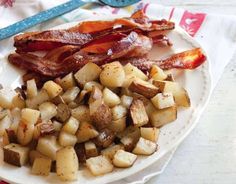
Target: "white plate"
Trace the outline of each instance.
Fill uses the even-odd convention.
[[[156,153],[150,156],[146,156],[144,157],[140,156],[133,166],[133,167],[125,169],[115,169],[112,173],[97,177],[91,175],[87,169],[79,170],[78,175],[78,181],[73,182],[71,183],[84,184],[100,184],[115,181],[130,176],[143,169],[149,166],[175,147],[189,134],[196,124],[202,112],[202,110],[208,101],[211,88],[211,78],[209,66],[209,61],[207,61],[200,67],[193,71],[184,71],[176,73],[176,80],[186,88],[190,96],[191,102],[192,103],[191,108],[178,110],[178,116],[177,120],[161,128],[160,136],[158,141],[159,149]],[[35,184],[38,183],[61,183],[56,175],[52,173],[47,177],[37,176],[30,174],[30,169],[26,167],[19,168],[2,162],[0,169],[0,177],[4,180],[13,183]],[[167,56],[171,54],[183,51],[197,47],[201,47],[197,42],[184,31],[178,27],[175,30],[170,32],[168,36],[174,44],[171,49],[167,48],[154,47],[150,55],[152,57],[159,58]],[[20,76],[22,72],[8,64],[5,56],[0,63],[0,83],[10,87],[14,88],[20,84]],[[58,26],[55,28],[66,28],[75,24],[75,22]],[[96,19],[107,19],[104,17],[96,17]]]

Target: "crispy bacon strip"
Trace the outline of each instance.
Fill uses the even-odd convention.
[[[152,65],[157,65],[161,68],[165,70],[176,68],[179,69],[195,69],[206,61],[206,57],[200,48],[196,48],[191,50],[190,50],[179,53],[173,55],[168,58],[161,60],[151,60],[147,58],[143,57],[137,58],[132,58],[125,60],[121,60],[121,63],[124,65],[128,63],[130,63],[135,66],[139,68],[141,70],[145,72],[149,71],[151,69]]]

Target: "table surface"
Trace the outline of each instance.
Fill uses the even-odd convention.
[[[211,97],[210,101],[197,126],[191,133],[182,143],[177,150],[172,159],[162,174],[151,179],[147,184],[236,184],[236,97],[234,96],[236,93],[236,57],[231,61],[226,68]],[[151,0],[151,2],[158,2],[164,5],[168,5],[173,6],[210,13],[216,13],[236,15],[236,0],[224,0],[226,1],[218,0]]]

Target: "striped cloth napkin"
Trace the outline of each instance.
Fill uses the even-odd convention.
[[[213,87],[214,88],[224,70],[224,68],[231,59],[236,57],[236,17],[232,16],[215,15],[211,14],[199,13],[172,7],[166,7],[156,4],[151,4],[146,1],[141,1],[140,3],[124,8],[113,8],[106,6],[101,6],[93,4],[83,7],[83,9],[78,9],[40,25],[36,26],[29,30],[41,30],[50,28],[64,23],[78,21],[98,15],[104,15],[117,14],[121,16],[129,16],[130,14],[138,9],[143,9],[146,13],[149,16],[161,19],[163,18],[172,20],[181,26],[187,33],[193,37],[200,43],[207,53],[209,57],[209,61],[211,62],[211,68]],[[22,19],[49,8],[57,5],[66,1],[67,0],[57,0],[53,1],[43,0],[0,0],[0,28],[4,27]],[[111,183],[113,184],[133,183],[131,184],[143,183],[153,176],[161,173],[173,155],[174,151],[174,150],[167,154],[160,160],[144,170],[118,182]],[[12,47],[12,42],[7,39],[0,41],[0,58],[8,54],[9,51]],[[2,184],[6,182],[0,182]]]

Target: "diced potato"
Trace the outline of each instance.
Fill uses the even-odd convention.
[[[88,158],[98,156],[98,151],[95,144],[91,141],[85,143],[85,147],[86,157]]]
[[[27,108],[23,108],[25,109],[22,109],[21,114],[21,120],[26,122],[27,123],[32,124],[34,125],[38,120],[40,115],[40,111]]]
[[[105,103],[110,107],[114,107],[116,105],[120,104],[121,101],[118,95],[111,91],[110,89],[106,88],[103,90],[103,98]]]
[[[101,175],[112,172],[113,168],[113,166],[108,158],[104,156],[100,155],[101,156],[93,157],[92,157],[86,160],[86,165],[91,172],[92,174],[96,176]]]
[[[125,78],[124,82],[123,82],[122,86],[124,89],[128,88],[133,81],[137,79],[137,77],[133,75],[129,74],[130,75],[126,75]]]
[[[125,79],[125,74],[124,70],[122,66],[119,62],[111,62],[113,63],[106,64],[103,69],[100,75],[100,80],[101,84],[107,87],[112,87],[110,88],[117,87],[121,87]]]
[[[62,130],[70,134],[75,134],[79,127],[79,121],[72,116],[70,118],[65,124],[62,128]]]
[[[0,107],[10,109],[12,106],[12,99],[14,95],[13,96],[12,91],[6,89],[4,90],[5,89],[0,89]],[[10,93],[12,94],[9,94]]]
[[[88,63],[81,68],[74,76],[78,83],[81,87],[85,85],[88,82],[93,81],[99,78],[100,72],[101,74],[101,68],[97,65],[94,63],[90,62]]]
[[[114,120],[109,124],[108,128],[113,131],[116,132],[121,132],[125,130],[126,126],[126,117],[122,117],[122,118],[115,120]]]
[[[37,88],[36,84],[35,79],[30,79],[32,80],[28,80],[26,83],[27,89],[27,98],[31,99],[32,98],[36,96],[37,96],[38,91]]]
[[[33,174],[47,176],[49,175],[51,168],[52,160],[48,158],[36,158],[33,163],[32,169],[31,171]]]
[[[60,103],[65,104],[65,102],[61,95],[59,95],[57,96],[52,99],[51,98],[51,102],[55,104],[55,105],[59,105]]]
[[[90,94],[90,91],[84,90],[82,90],[79,94],[74,101],[75,103],[80,104],[84,102],[86,100],[87,100]]]
[[[121,90],[120,95],[124,95],[131,96],[133,95],[133,91],[132,93],[128,88],[129,87],[125,88],[121,88]]]
[[[7,115],[2,119],[0,121],[0,136],[3,136],[4,133],[6,128],[7,130],[10,126],[12,122],[9,116]]]
[[[73,101],[74,101],[78,94],[79,94],[80,90],[79,88],[75,86],[76,87],[74,87],[67,89],[67,90],[62,96],[63,100],[67,103],[69,103]]]
[[[97,137],[99,134],[96,130],[90,123],[86,122],[82,122],[81,121],[80,126],[76,134],[78,140],[76,141],[79,143],[87,141],[90,139]]]
[[[175,102],[177,106],[190,107],[190,105],[191,105],[189,96],[186,90],[182,87],[181,87],[179,83],[175,82],[167,81],[161,83],[160,81],[153,81],[153,84],[156,86],[161,86],[162,92],[165,93],[172,93],[174,97]]]
[[[49,135],[55,132],[54,126],[51,120],[47,121],[41,121],[40,119],[39,123],[36,124],[34,128],[34,134],[33,136],[36,141],[39,137],[43,136],[48,135]]]
[[[12,104],[13,108],[18,108],[22,109],[26,107],[26,103],[22,96],[20,94],[16,94],[13,98],[12,100]]]
[[[30,165],[33,165],[35,159],[38,158],[48,158],[39,152],[35,150],[31,150],[29,153],[29,161]]]
[[[73,146],[75,145],[77,141],[77,137],[76,136],[63,131],[61,131],[59,135],[59,140],[58,140],[60,145],[63,146]]]
[[[52,118],[57,115],[57,106],[50,102],[46,102],[42,103],[39,107],[40,112],[41,116],[41,119],[45,121],[47,121],[51,119]]]
[[[31,99],[27,99],[26,102],[26,107],[34,109],[37,109],[39,105],[43,103],[44,102],[48,101],[49,99],[49,97],[46,91],[45,90],[41,90],[38,94],[38,95]]]
[[[104,157],[105,156],[111,160],[112,160],[115,154],[118,150],[124,150],[124,146],[122,144],[118,144],[116,145],[112,145],[108,147],[107,148],[102,150],[101,153]]]
[[[88,103],[90,104],[91,103],[97,100],[101,100],[103,95],[102,92],[98,87],[94,86],[93,86],[90,96]]]
[[[167,108],[175,105],[174,99],[172,93],[159,93],[151,99],[152,102],[156,108],[161,109]]]
[[[29,123],[23,120],[21,120],[18,127],[17,132],[17,138],[18,142],[22,145],[26,145],[32,141],[34,133],[34,125],[33,123]]]
[[[58,121],[63,122],[64,122],[70,118],[71,114],[71,110],[68,106],[68,105],[62,103],[58,105],[57,108],[57,115],[55,117]]]
[[[64,91],[68,90],[68,89],[76,86],[76,82],[74,78],[73,74],[72,72],[68,74],[60,80],[60,85],[63,89]]]
[[[166,79],[167,78],[167,74],[159,67],[157,65],[153,65],[150,71],[149,77],[155,80],[161,80],[161,81]]]
[[[145,81],[143,81],[139,79],[135,79],[130,85],[128,89],[132,91],[133,92],[135,92],[144,96],[147,98],[151,98],[155,96],[159,91],[159,89],[155,86]]]
[[[89,81],[91,82],[87,82],[84,86],[83,90],[85,90],[91,92],[94,86],[100,89],[101,91],[103,88],[103,86],[99,83],[95,81]]]
[[[129,109],[132,103],[133,99],[133,97],[125,95],[122,95],[121,98],[121,104],[128,109]]]
[[[108,126],[112,120],[112,114],[110,108],[106,105],[102,99],[99,99],[89,104],[90,114],[91,119],[94,124],[96,128],[100,130]]]
[[[87,121],[89,122],[91,120],[90,118],[90,114],[89,107],[85,105],[82,105],[78,106],[78,107],[71,110],[71,115],[75,118],[80,122]]]
[[[0,120],[1,120],[6,116],[8,115],[8,110],[6,109],[4,109],[0,107]]]
[[[68,106],[69,108],[73,109],[79,106],[75,101],[73,101],[69,103]]]
[[[145,109],[145,107],[142,101],[138,99],[134,99],[131,105],[130,110],[130,115],[132,119],[133,125],[139,127],[144,125],[148,123],[149,119]]]
[[[52,123],[54,127],[54,130],[58,132],[60,131],[62,127],[62,123],[58,122],[59,121],[54,120]]]
[[[12,124],[10,125],[10,129],[14,131],[16,134],[18,127],[19,123],[21,119],[21,109],[17,108],[13,108],[10,113],[11,115]]]
[[[113,120],[117,120],[122,118],[126,116],[127,114],[127,110],[124,106],[120,105],[118,105],[116,106],[111,109],[112,113],[112,116]]]
[[[142,127],[140,128],[141,136],[142,137],[145,139],[155,142],[158,140],[160,129],[159,129],[155,127]]]
[[[160,127],[177,119],[177,107],[175,106],[173,106],[171,107],[159,110],[157,110],[152,113],[151,112],[150,119],[152,126],[156,127]]]
[[[93,140],[95,144],[99,147],[101,147],[105,148],[111,145],[113,142],[115,138],[116,133],[109,129],[106,128],[100,131],[98,136]]]
[[[134,163],[136,161],[137,157],[135,154],[130,153],[123,150],[118,150],[115,154],[113,159],[112,161],[114,165],[114,166],[118,167],[123,168],[131,167]]]
[[[5,129],[5,130],[2,137],[2,142],[4,146],[9,144],[12,143],[17,143],[17,137],[15,131],[10,129]]]
[[[123,144],[126,151],[132,151],[138,141],[140,137],[140,129],[137,127],[133,127],[131,126],[127,128],[126,129],[125,131],[120,133],[120,135],[116,135],[120,138],[120,142]]]
[[[44,83],[43,88],[44,89],[46,90],[48,94],[51,99],[57,96],[63,91],[62,87],[53,81],[46,81],[48,82]]]
[[[157,149],[157,144],[151,141],[145,139],[141,137],[140,138],[132,152],[135,154],[140,155],[150,155],[154,153]]]
[[[147,80],[148,78],[143,72],[136,67],[129,63],[124,66],[124,70],[126,75],[132,75],[143,80]]]
[[[78,159],[75,152],[74,148],[69,146],[61,149],[56,153],[56,171],[61,180],[66,181],[70,181],[77,180],[77,173],[79,168],[79,164]]]
[[[36,150],[39,151],[39,152],[53,160],[56,160],[56,153],[61,147],[57,142],[56,137],[54,136],[47,136],[39,138]]]
[[[151,114],[155,111],[157,110],[154,105],[153,105],[151,101],[150,101],[145,105],[145,109],[147,114],[150,120],[150,118]]]
[[[84,143],[77,143],[74,147],[76,153],[78,158],[79,162],[84,164],[86,161],[86,154],[85,150]]]
[[[29,149],[28,147],[24,147],[18,144],[10,143],[12,144],[7,145],[3,147],[4,157],[4,161],[10,164],[21,167],[21,166],[25,165],[28,161],[28,157]]]

